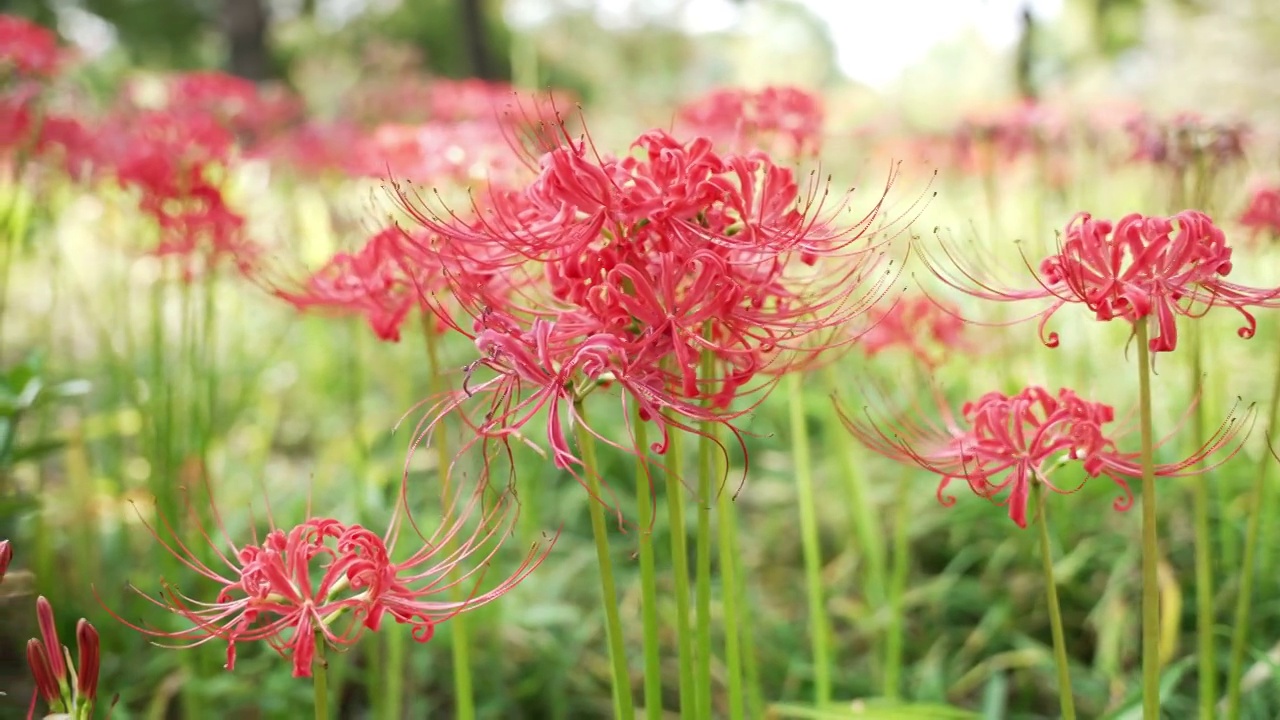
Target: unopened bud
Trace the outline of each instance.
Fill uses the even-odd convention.
[[[82,618],[78,622],[76,630],[78,651],[77,676],[77,696],[85,701],[92,702],[96,696],[100,663],[100,647],[99,636],[95,628],[86,620]]]
[[[41,642],[33,638],[27,642],[27,660],[33,676],[38,694],[42,697],[50,709],[62,709],[62,696],[58,681],[51,668],[49,659]]]
[[[11,542],[7,540],[0,540],[0,582],[2,582],[12,558],[13,552]]]
[[[38,596],[36,604],[37,616],[39,628],[44,644],[45,654],[54,677],[61,681],[66,677],[66,668],[57,634],[53,613],[51,605],[44,596]]]

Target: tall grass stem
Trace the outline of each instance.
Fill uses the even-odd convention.
[[[1057,677],[1057,683],[1063,720],[1075,720],[1076,716],[1063,623],[1054,573],[1054,564],[1044,495],[1041,480],[1037,477],[1032,486],[1033,500],[1039,515],[1038,522],[1039,540],[1043,573],[1046,586],[1046,599],[1048,607]]]
[[[1142,476],[1141,480],[1142,616],[1141,637],[1143,718],[1160,719],[1160,602],[1158,580],[1158,542],[1154,464],[1154,448],[1152,422],[1151,371],[1147,318],[1140,318],[1134,325],[1138,350],[1138,365]]]
[[[808,432],[805,410],[805,397],[802,374],[794,373],[787,377],[793,462],[799,507],[801,539],[808,602],[809,624],[814,683],[814,702],[821,707],[830,703],[833,696],[830,630],[825,611],[825,596],[821,574],[821,552]]]

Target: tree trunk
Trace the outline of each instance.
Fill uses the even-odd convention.
[[[489,55],[488,38],[488,30],[485,23],[483,0],[459,0],[459,14],[462,26],[463,39],[472,75],[487,80],[496,79],[493,63]]]
[[[274,76],[274,67],[267,43],[269,16],[265,0],[223,0],[221,22],[228,49],[228,71],[234,75],[256,81],[267,80]]]

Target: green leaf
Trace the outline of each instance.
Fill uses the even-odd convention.
[[[1195,656],[1187,656],[1170,665],[1164,672],[1161,678],[1159,692],[1162,702],[1168,699],[1176,685],[1197,660]],[[1098,720],[1142,720],[1143,714],[1141,687],[1136,685],[1122,705],[1117,709],[1103,716]]]
[[[66,445],[65,440],[54,438],[47,438],[26,444],[14,449],[11,460],[14,463],[35,459],[53,453]]]

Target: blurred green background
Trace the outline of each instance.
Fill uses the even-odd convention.
[[[937,190],[913,232],[992,243],[1018,268],[1009,240],[1048,244],[1075,210],[1166,212],[1169,196],[1157,168],[1109,164],[1106,150],[1077,137],[1063,148],[1074,170],[1067,188],[1051,187],[1030,164],[988,177],[960,172],[939,155],[917,156],[898,140],[948,134],[963,120],[1033,97],[1088,116],[1134,107],[1165,115],[1184,110],[1252,122],[1258,137],[1245,163],[1220,178],[1209,200],[1228,228],[1243,206],[1246,178],[1277,175],[1275,130],[1280,118],[1280,8],[1263,0],[1062,0],[1058,2],[853,3],[840,0],[670,0],[642,3],[553,0],[6,0],[0,9],[55,27],[85,57],[73,80],[85,95],[103,102],[139,73],[209,68],[292,87],[315,118],[340,118],[360,91],[399,77],[485,78],[529,89],[563,88],[580,98],[593,136],[615,150],[650,126],[670,126],[677,104],[719,85],[794,84],[820,93],[828,105],[823,171],[848,184],[879,184],[891,158],[906,159],[900,202]],[[224,647],[165,651],[110,618],[103,605],[134,621],[169,622],[127,590],[129,582],[149,592],[180,569],[152,543],[133,506],[182,505],[175,488],[206,473],[231,526],[250,524],[236,509],[270,498],[275,516],[299,518],[307,501],[327,515],[378,524],[394,502],[418,402],[431,391],[421,333],[411,327],[400,343],[379,343],[359,319],[305,315],[232,276],[184,286],[134,251],[144,230],[119,196],[66,183],[35,187],[7,175],[3,187],[9,272],[0,355],[8,453],[0,455],[0,536],[14,539],[17,559],[0,593],[0,717],[22,717],[32,688],[20,648],[35,632],[32,591],[50,596],[68,639],[76,617],[90,617],[103,636],[102,695],[120,694],[113,718],[294,718],[308,715],[310,691],[271,650],[245,645],[235,673],[222,671]],[[863,359],[854,353],[805,395],[815,447],[826,606],[835,646],[837,696],[850,701],[878,694],[887,612],[865,581],[869,536],[883,549],[909,516],[904,695],[912,701],[958,707],[984,718],[1056,718],[1048,629],[1034,543],[996,508],[967,496],[954,509],[938,506],[933,481],[865,453],[847,458],[850,440],[829,412],[832,390],[856,406],[860,380],[901,386],[916,373],[905,354]],[[504,562],[518,562],[529,540],[563,527],[552,557],[505,601],[479,611],[470,626],[478,709],[485,718],[595,718],[609,715],[608,669],[583,490],[533,454],[520,458],[526,517]],[[1111,511],[1115,488],[1097,482],[1076,495],[1051,498],[1062,596],[1082,717],[1137,718],[1137,517]],[[747,423],[752,472],[739,496],[740,549],[761,688],[778,716],[803,717],[813,681],[785,397],[766,401]],[[269,246],[272,265],[293,274],[361,241],[390,211],[377,181],[291,176],[248,165],[229,174],[226,192]],[[1028,329],[973,328],[987,352],[946,364],[935,376],[954,404],[998,387],[1070,385],[1125,410],[1136,397],[1118,329],[1098,327],[1079,314],[1057,321],[1064,347],[1046,350]],[[335,682],[341,717],[452,717],[448,624],[425,646],[384,630],[338,660]],[[1280,318],[1264,315],[1257,338],[1239,340],[1230,313],[1204,321],[1210,382],[1202,406],[1211,428],[1238,398],[1265,405],[1280,352]],[[1166,668],[1169,718],[1192,717],[1195,701],[1191,529],[1185,487],[1169,482],[1164,541],[1167,597],[1185,621],[1171,632],[1179,647]],[[1268,518],[1255,605],[1247,718],[1280,718],[1280,567]],[[1225,639],[1248,504],[1240,499],[1266,455],[1257,431],[1244,452],[1214,475],[1217,586]],[[1161,365],[1159,433],[1172,431],[1193,395],[1184,356]],[[625,620],[638,636],[638,575],[630,536],[619,534],[615,545]],[[1280,253],[1256,244],[1239,271],[1243,281],[1280,284]],[[445,345],[443,366],[457,369],[474,358],[474,348],[454,339]],[[606,453],[606,474],[629,478],[633,461]],[[1184,433],[1163,452],[1179,458],[1197,443]],[[818,717],[859,717],[859,705],[844,702]],[[436,465],[420,451],[410,475],[431,476]],[[907,514],[892,516],[901,487],[910,487]],[[851,472],[870,495],[850,500]],[[925,708],[899,717],[953,717]]]

